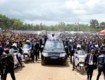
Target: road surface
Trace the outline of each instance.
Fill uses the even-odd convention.
[[[86,75],[82,75],[75,71],[72,71],[72,65],[68,63],[71,63],[68,61],[66,66],[58,64],[49,64],[45,66],[42,66],[41,64],[41,60],[37,61],[39,62],[33,63],[28,63],[24,65],[26,66],[22,69],[17,69],[15,70],[16,80],[86,80]],[[94,75],[92,80],[96,80],[97,71],[94,71]],[[8,73],[7,80],[11,80],[11,78],[9,74]],[[104,80],[103,76],[102,75],[100,80]]]

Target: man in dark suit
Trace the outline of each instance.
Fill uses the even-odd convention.
[[[3,61],[3,69],[4,73],[3,71],[3,76],[1,80],[6,80],[8,72],[9,73],[10,73],[12,80],[16,80],[14,70],[14,60],[12,55],[10,53],[9,55],[9,50],[5,50],[6,54],[5,53],[5,57]]]
[[[102,72],[103,72],[104,78],[104,80],[105,80],[105,46],[102,46],[101,51],[100,49],[100,54],[97,59],[98,67],[98,72],[97,79],[95,80],[99,80],[100,77]]]
[[[91,49],[91,53],[87,55],[86,60],[85,58],[85,62],[87,73],[87,80],[91,80],[92,78],[94,68],[95,69],[97,61],[97,58],[95,54],[95,50],[93,49]]]
[[[0,43],[0,66],[1,78],[2,79],[3,72],[3,68],[1,58],[3,54],[3,48],[1,42]]]
[[[70,56],[70,61],[72,64],[72,57],[74,54],[74,45],[71,39],[68,45],[69,52]]]
[[[38,60],[39,56],[39,54],[40,46],[38,41],[35,42],[35,43],[33,52],[36,58],[36,62]]]
[[[40,40],[40,51],[42,52],[47,39],[46,37],[42,37]]]
[[[43,36],[40,40],[40,45],[45,45],[46,40]]]

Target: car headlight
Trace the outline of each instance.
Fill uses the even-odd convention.
[[[44,57],[48,57],[48,53],[44,53],[46,52],[42,53],[42,54]]]
[[[60,57],[65,57],[66,55],[66,53],[60,53]]]
[[[80,62],[84,62],[85,60],[81,58],[79,61]]]

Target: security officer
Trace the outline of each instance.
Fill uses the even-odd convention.
[[[3,69],[4,67],[3,71],[3,75],[2,80],[6,80],[7,74],[10,73],[12,80],[16,80],[14,72],[14,60],[12,55],[10,54],[9,53],[9,49],[6,49],[4,50],[6,54],[5,55],[6,59],[4,60],[6,60],[4,65],[2,66],[4,66]]]
[[[66,38],[63,42],[63,43],[65,47],[65,51],[67,55],[68,58],[69,56],[69,52],[68,45],[69,47],[68,42],[68,38]]]
[[[70,57],[70,61],[72,64],[72,61],[73,63],[72,58],[74,54],[74,45],[72,40],[70,38],[68,46]]]
[[[35,53],[34,55],[35,51],[35,45],[36,43],[35,38],[32,43],[32,47],[31,54],[32,61],[34,64],[34,59]]]
[[[40,42],[40,49],[41,53],[42,53],[46,40],[46,38],[42,37],[39,42]]]
[[[3,48],[1,42],[0,45],[0,66],[1,78],[2,80],[3,71],[2,67],[2,63],[1,58],[3,54]]]
[[[99,54],[97,61],[98,59],[98,72],[97,79],[95,80],[99,80],[99,78],[102,72],[103,72],[104,78],[104,80],[105,80],[105,47],[104,45],[101,49],[100,54],[100,56]]]
[[[36,61],[38,60],[39,56],[39,52],[40,46],[38,41],[37,40],[34,42],[33,49],[32,60],[34,63],[34,57]]]
[[[35,50],[34,55],[35,53],[36,61],[37,61],[39,57],[39,53],[40,47],[39,42],[37,41],[35,46]]]
[[[21,61],[21,56],[19,52],[19,48],[18,50],[17,45],[16,43],[13,43],[11,48],[10,51],[11,54],[18,53],[16,56],[17,59],[21,67],[24,67]]]
[[[72,62],[73,68],[72,70],[73,72],[76,66],[75,65],[75,60],[74,62],[75,58],[73,53],[72,57],[73,61]],[[77,46],[77,49],[75,53],[77,53],[81,50],[81,46]]]
[[[92,79],[93,71],[95,68],[97,62],[97,58],[95,54],[95,50],[93,49],[91,49],[91,53],[88,55],[87,56],[85,60],[85,65],[87,66],[86,70],[87,68],[87,80],[91,80]]]

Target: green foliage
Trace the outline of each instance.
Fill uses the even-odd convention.
[[[90,26],[82,24],[77,24],[79,25],[73,24],[65,24],[64,22],[60,22],[60,23],[56,25],[52,25],[48,26],[41,23],[38,25],[37,23],[36,25],[28,24],[23,23],[21,20],[17,19],[13,19],[9,18],[4,15],[1,15],[0,13],[0,27],[4,29],[8,29],[19,30],[46,30],[53,31],[57,30],[58,31],[65,31],[63,30],[72,31],[79,31],[77,30],[82,31],[98,31],[105,28],[105,22],[103,22],[99,23],[98,20],[94,19],[90,20]]]
[[[101,22],[100,25],[100,27],[105,28],[105,22]]]
[[[90,26],[94,27],[98,27],[99,25],[99,24],[98,20],[94,19],[93,19],[91,20],[90,21]]]

